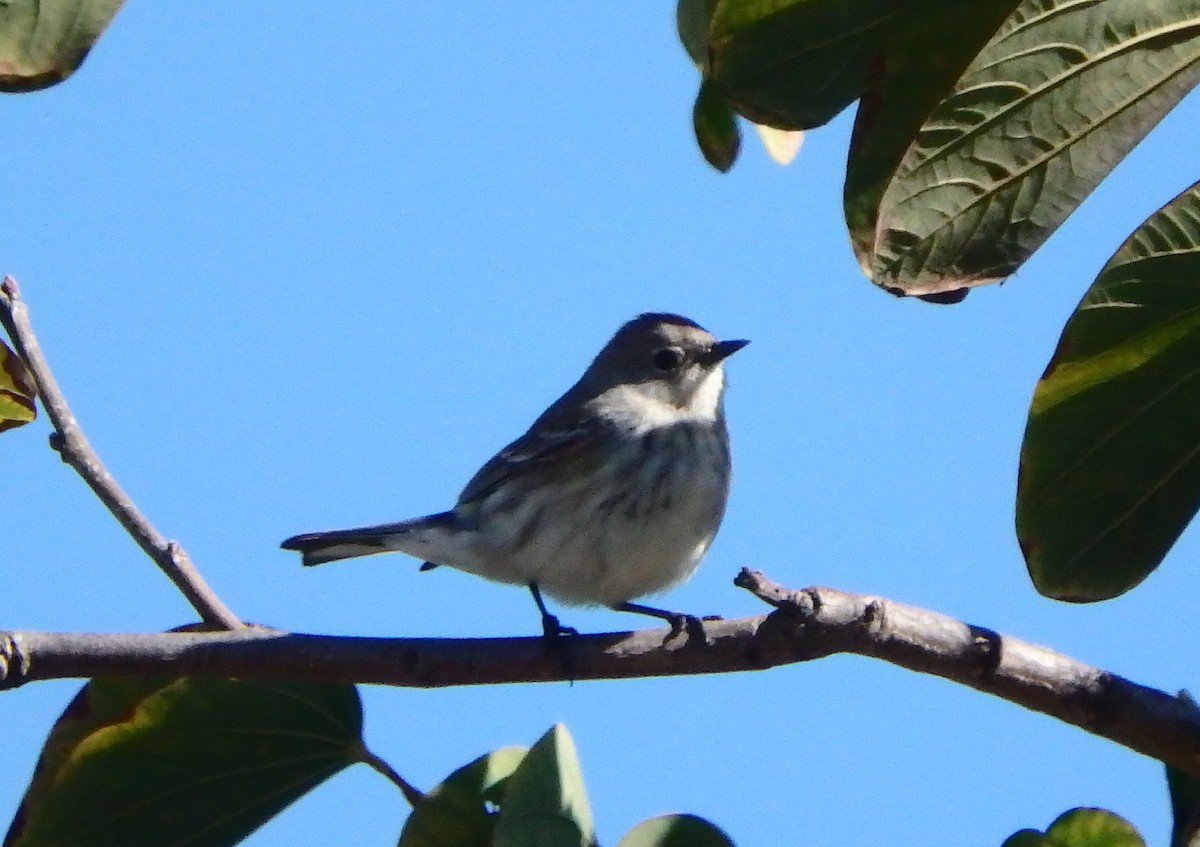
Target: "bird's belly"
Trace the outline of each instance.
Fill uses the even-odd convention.
[[[725,458],[700,455],[673,463],[666,475],[653,468],[642,468],[620,480],[581,479],[575,485],[563,485],[552,499],[531,496],[501,504],[480,523],[489,527],[486,549],[479,550],[478,562],[464,562],[457,566],[499,581],[521,584],[536,582],[545,593],[564,603],[612,605],[659,592],[686,579],[693,572],[713,540],[724,509],[727,477],[701,462]],[[648,472],[659,475],[648,480]]]

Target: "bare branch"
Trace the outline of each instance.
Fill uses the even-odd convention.
[[[704,623],[705,642],[683,636],[665,640],[665,629],[568,637],[565,643],[569,661],[539,638],[461,639],[360,638],[294,634],[252,628],[230,633],[114,634],[0,633],[0,688],[34,680],[114,674],[183,674],[297,678],[417,687],[628,678],[757,670],[844,653],[864,655],[951,680],[1056,718],[1200,777],[1200,711],[1185,698],[1140,685],[1048,649],[922,609],[879,598],[824,588],[788,590],[751,571],[743,571],[735,582],[778,608],[769,615]]]
[[[136,542],[180,590],[206,623],[228,629],[241,628],[243,623],[223,603],[202,578],[181,547],[162,536],[138,509],[104,466],[88,442],[66,402],[40,349],[16,282],[12,277],[6,277],[0,285],[0,321],[36,383],[38,395],[55,430],[50,439],[51,447],[77,472]]]

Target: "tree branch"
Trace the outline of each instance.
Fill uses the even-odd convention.
[[[704,623],[705,642],[682,636],[666,640],[663,629],[569,637],[565,644],[570,661],[539,638],[459,639],[369,638],[293,634],[253,628],[227,633],[77,634],[14,632],[0,634],[0,688],[35,680],[115,674],[160,674],[277,677],[422,687],[645,677],[757,670],[846,652],[868,656],[956,682],[1061,720],[1200,777],[1200,711],[1186,699],[1137,684],[1045,648],[931,612],[885,599],[819,587],[793,591],[745,569],[734,582],[777,607],[770,615]]]
[[[185,596],[206,623],[228,629],[242,628],[243,624],[224,604],[202,578],[183,549],[160,534],[138,509],[104,466],[88,442],[66,402],[40,349],[15,279],[6,276],[0,286],[0,321],[13,343],[15,350],[25,363],[37,387],[38,396],[55,430],[50,439],[51,447],[77,472],[130,535]]]

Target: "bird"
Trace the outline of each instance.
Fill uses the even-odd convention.
[[[621,326],[577,381],[539,417],[524,434],[498,452],[467,482],[453,509],[394,523],[296,535],[280,543],[283,549],[300,552],[305,566],[397,550],[422,560],[421,571],[444,565],[498,582],[526,586],[536,602],[545,637],[576,633],[548,610],[543,593],[566,605],[597,606],[664,619],[674,633],[698,620],[694,616],[636,603],[636,599],[659,593],[689,578],[708,550],[723,519],[730,486],[731,462],[724,407],[725,360],[750,342],[744,339],[720,341],[694,321],[672,313],[643,313]]]

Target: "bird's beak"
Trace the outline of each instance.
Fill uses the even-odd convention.
[[[710,349],[704,357],[704,363],[711,366],[719,363],[731,355],[749,344],[749,340],[741,339],[736,340],[720,341],[712,345]]]

